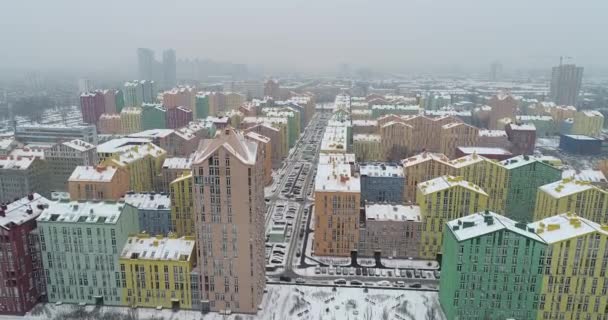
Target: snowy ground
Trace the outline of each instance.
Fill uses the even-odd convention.
[[[143,309],[135,309],[119,307],[102,307],[96,310],[93,306],[81,307],[73,305],[65,305],[57,306],[53,304],[39,305],[34,312],[28,314],[24,317],[0,316],[0,320],[52,320],[59,319],[150,320],[251,320],[257,319],[270,320],[296,319],[301,320],[369,320],[373,319],[426,320],[444,320],[436,292],[430,292],[399,290],[373,289],[366,290],[362,288],[337,288],[335,292],[332,287],[324,287],[281,285],[267,285],[268,292],[265,296],[260,310],[256,316],[250,315],[234,315],[226,316],[215,313],[204,315],[194,311],[185,311],[173,312],[169,310]],[[81,317],[71,317],[77,315]]]

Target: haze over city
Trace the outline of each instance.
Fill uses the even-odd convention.
[[[511,69],[533,69],[546,68],[556,63],[560,56],[570,56],[592,73],[594,68],[605,71],[607,64],[604,53],[608,50],[608,43],[600,37],[608,28],[608,2],[601,0],[484,1],[480,0],[448,1],[382,1],[338,0],[286,1],[274,0],[252,1],[203,1],[189,0],[172,3],[161,1],[105,1],[96,6],[81,1],[59,0],[55,1],[14,1],[5,3],[0,14],[0,37],[3,41],[3,49],[0,53],[0,69],[75,69],[100,71],[109,68],[134,70],[135,57],[133,53],[136,47],[175,48],[181,58],[204,58],[263,67],[270,71],[326,72],[335,70],[340,63],[383,70],[445,71],[450,70],[479,71],[496,59]]]

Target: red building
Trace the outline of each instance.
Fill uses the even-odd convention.
[[[46,290],[39,241],[37,234],[37,228],[36,219],[47,206],[50,201],[38,194],[32,194],[8,204],[0,204],[0,314],[23,315],[42,300]]]
[[[167,122],[166,127],[170,129],[174,129],[179,128],[185,126],[193,120],[193,115],[191,109],[185,107],[181,107],[169,108],[167,110],[166,120]]]
[[[83,122],[90,124],[96,124],[101,115],[105,112],[105,104],[104,95],[100,92],[90,92],[84,93],[80,96],[80,102]]]
[[[528,155],[532,155],[534,152],[536,137],[536,129],[534,124],[522,124],[510,123],[506,125],[505,130],[509,139],[511,143],[511,151],[513,154],[515,156],[523,154]]]

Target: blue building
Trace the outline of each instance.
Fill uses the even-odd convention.
[[[129,192],[124,197],[125,202],[139,210],[137,215],[139,223],[140,231],[153,235],[166,235],[173,230],[170,214],[171,210],[170,205],[170,198],[168,194],[160,193],[135,193]]]
[[[574,154],[587,155],[596,155],[602,153],[602,140],[597,138],[592,137],[583,135],[560,135],[560,141],[559,148],[563,151]]]
[[[404,185],[405,181],[404,176],[403,169],[400,165],[385,163],[375,163],[371,164],[360,164],[361,201],[376,202],[381,202],[402,203],[404,198]]]

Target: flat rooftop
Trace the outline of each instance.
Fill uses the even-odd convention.
[[[75,139],[67,142],[63,142],[62,144],[75,150],[82,152],[97,148],[96,147],[96,146],[92,144],[79,139]]]
[[[421,222],[420,211],[420,206],[405,205],[383,204],[370,204],[365,206],[365,213],[367,221],[408,221]]]
[[[555,198],[559,198],[570,195],[585,191],[590,189],[597,188],[587,181],[581,181],[574,179],[564,179],[559,181],[558,181],[538,187],[540,188],[538,189],[550,195]]]
[[[125,150],[133,146],[137,146],[144,145],[153,141],[149,138],[124,137],[124,138],[113,139],[97,146],[97,153],[117,153]]]
[[[398,165],[381,163],[370,163],[368,164],[361,164],[359,169],[361,176],[380,177],[404,177],[403,167]]]
[[[174,169],[178,170],[180,169],[187,170],[191,169],[192,166],[192,162],[193,158],[191,157],[173,157],[169,158],[166,158],[163,163],[162,168],[165,169]]]
[[[0,209],[4,211],[4,217],[0,216],[0,227],[9,230],[15,226],[21,225],[31,220],[35,219],[47,208],[50,201],[39,194],[35,193],[17,200],[8,204],[5,210]]]
[[[603,183],[608,182],[605,176],[602,171],[598,170],[589,169],[579,170],[569,169],[562,172],[562,179],[572,178],[576,180],[583,181],[598,183]]]
[[[503,148],[491,147],[458,147],[459,150],[465,154],[470,154],[491,155],[511,155],[512,153],[507,150]]]
[[[465,180],[461,177],[447,176],[443,176],[423,182],[418,184],[417,188],[421,190],[424,195],[448,189],[454,187],[459,186],[470,190],[476,192],[483,194],[487,196],[487,193],[478,186],[472,183]]]
[[[169,237],[152,237],[142,233],[141,235],[129,237],[126,242],[120,255],[121,259],[155,260],[166,261],[190,261],[195,245],[194,238],[190,237],[173,238]]]
[[[376,142],[380,143],[381,139],[381,135],[377,134],[355,134],[353,137],[353,141],[359,141]]]
[[[79,181],[102,182],[111,182],[118,169],[113,166],[104,166],[101,165],[97,166],[77,166],[69,177],[68,181]]]
[[[460,218],[449,221],[447,225],[458,241],[464,241],[505,229],[511,231],[540,242],[544,241],[537,235],[529,227],[522,223],[518,223],[508,218],[490,211],[476,213]]]
[[[328,164],[326,165],[318,165],[315,183],[315,192],[360,192],[360,178],[357,176],[353,176],[350,164]]]
[[[104,201],[55,201],[48,204],[49,208],[42,213],[37,220],[40,222],[79,223],[94,224],[116,224],[126,205],[124,202]]]
[[[165,210],[170,211],[171,205],[170,198],[168,194],[156,193],[132,193],[130,192],[124,195],[124,199],[125,203],[129,204],[141,210]]]
[[[319,155],[319,159],[318,163],[319,165],[336,163],[339,164],[354,164],[356,160],[355,154],[349,153],[320,153]]]
[[[528,227],[533,228],[541,239],[545,242],[551,244],[593,232],[598,232],[608,236],[608,228],[605,228],[596,223],[573,214],[562,214],[550,217],[528,224]]]
[[[419,154],[402,160],[401,163],[403,167],[413,166],[422,163],[426,161],[438,161],[447,164],[449,164],[450,159],[442,153],[436,153],[424,152]]]

